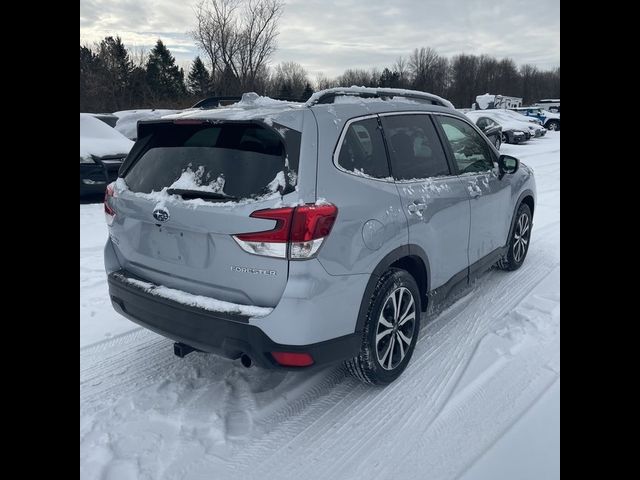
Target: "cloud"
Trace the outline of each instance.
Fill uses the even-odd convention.
[[[278,40],[278,48],[272,62],[291,60],[301,63],[312,76],[322,71],[327,76],[338,76],[347,68],[385,67],[392,64],[399,55],[408,56],[415,47],[429,46],[446,56],[467,53],[513,58],[518,64],[531,63],[543,69],[560,66],[559,0],[496,0],[489,2],[474,0],[396,0],[392,3],[387,0],[290,0],[286,2]],[[158,38],[162,39],[182,66],[186,66],[199,53],[188,33],[194,26],[196,0],[175,1],[171,0],[80,0],[81,42],[100,41],[106,35],[120,35],[127,46],[150,49]]]

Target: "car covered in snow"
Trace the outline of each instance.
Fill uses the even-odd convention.
[[[134,143],[115,130],[106,123],[96,117],[92,114],[80,113],[80,196],[95,194],[104,194],[106,186],[117,178],[117,172]]]
[[[115,128],[118,131],[126,137],[133,141],[137,140],[137,123],[141,120],[147,120],[158,119],[165,115],[173,114],[181,112],[183,110],[161,109],[138,109],[136,110],[127,110],[115,112],[113,115],[117,117]]]
[[[535,129],[529,127],[528,122],[525,123],[514,119],[506,118],[499,116],[495,114],[496,110],[470,110],[465,115],[477,125],[478,123],[491,122],[497,123],[501,128],[501,143],[518,144],[526,141],[535,136]]]
[[[498,149],[500,149],[503,134],[502,131],[502,126],[501,126],[493,120],[487,117],[479,117],[475,123],[495,146]],[[518,143],[514,141],[510,143]],[[524,134],[521,136],[524,137]]]
[[[123,316],[174,341],[174,352],[181,357],[193,351],[209,352],[265,368],[297,370],[344,362],[353,375],[365,383],[385,385],[398,378],[408,364],[417,343],[422,317],[494,265],[509,271],[521,267],[529,248],[536,193],[533,171],[514,157],[502,155],[473,122],[455,110],[450,102],[435,95],[410,90],[343,87],[316,92],[306,103],[283,102],[248,93],[233,106],[209,110],[195,110],[137,123],[137,141],[114,183],[108,186],[104,207],[109,233],[103,256],[112,306]]]

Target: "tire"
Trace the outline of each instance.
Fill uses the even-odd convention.
[[[512,143],[509,141],[509,137],[505,134],[503,132],[501,139],[503,143]]]
[[[376,385],[387,385],[399,377],[406,367],[413,353],[420,329],[420,317],[421,307],[419,291],[415,279],[406,270],[391,268],[380,277],[370,299],[363,332],[361,348],[357,356],[344,362],[350,373],[364,383]],[[395,297],[395,309],[393,297]]]
[[[560,127],[559,121],[551,120],[547,122],[546,128],[549,130],[555,131],[559,131]]]
[[[494,143],[495,147],[499,150],[501,146],[502,141],[501,137],[503,136],[501,135],[497,136],[496,137]]]
[[[532,216],[529,206],[523,203],[518,209],[514,226],[510,236],[507,253],[496,265],[503,270],[511,271],[516,270],[521,267],[526,257],[530,243],[532,224]],[[522,232],[524,229],[524,235]]]

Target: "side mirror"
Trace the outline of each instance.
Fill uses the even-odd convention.
[[[498,162],[500,174],[500,179],[506,174],[512,174],[516,173],[519,168],[520,161],[516,158],[505,154],[499,156]]]

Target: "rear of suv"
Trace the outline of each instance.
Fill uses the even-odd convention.
[[[214,353],[266,368],[302,369],[344,361],[355,376],[368,383],[387,384],[399,376],[406,367],[418,338],[421,314],[495,263],[509,271],[520,267],[528,250],[535,199],[535,184],[531,170],[512,157],[502,156],[481,132],[445,100],[425,93],[388,89],[347,88],[318,92],[304,104],[276,101],[247,94],[239,104],[212,111],[188,112],[138,124],[138,140],[104,198],[109,233],[104,256],[113,308],[130,319],[175,341],[175,351],[180,357],[194,350]]]

